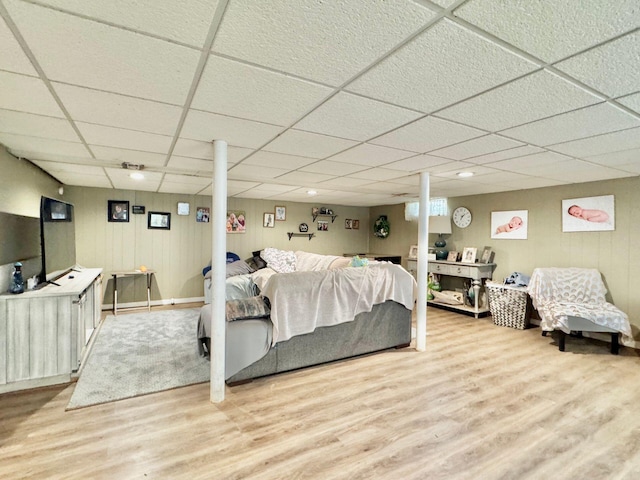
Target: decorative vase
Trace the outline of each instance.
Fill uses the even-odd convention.
[[[22,263],[17,261],[14,265],[14,269],[10,286],[9,292],[15,294],[19,294],[24,292],[24,280],[22,274]]]

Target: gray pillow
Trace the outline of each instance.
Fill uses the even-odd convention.
[[[233,262],[226,265],[226,278],[238,275],[253,273],[255,270],[250,267],[248,263],[243,260],[238,260]]]

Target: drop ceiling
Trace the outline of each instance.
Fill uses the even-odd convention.
[[[431,196],[460,196],[640,176],[640,2],[636,0],[458,0],[341,0],[193,0],[182,2],[150,0],[0,0],[0,142],[15,156],[30,160],[64,184],[185,194],[211,194],[214,139],[228,142],[228,195],[284,201],[310,201],[306,191],[315,190],[323,203],[365,206],[399,203],[417,198],[420,172],[430,172]],[[133,181],[121,163],[144,164],[145,180]],[[470,179],[456,176],[462,170],[475,173]]]

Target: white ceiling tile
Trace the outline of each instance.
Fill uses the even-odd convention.
[[[433,117],[427,117],[411,124],[381,136],[369,142],[375,144],[422,153],[437,149],[473,138],[481,136],[486,134],[486,132]]]
[[[133,2],[126,0],[113,0],[106,2],[99,0],[41,0],[40,3],[112,24],[120,25],[130,29],[173,40],[200,48],[205,41],[213,15],[218,4],[218,0],[189,0],[189,2],[158,2],[154,0],[137,0]]]
[[[285,183],[293,184],[306,185],[312,186],[325,181],[336,177],[338,175],[332,175],[328,174],[305,172],[299,171],[295,171],[283,175],[278,178],[278,181]]]
[[[259,193],[264,193],[262,194],[270,195],[287,192],[291,191],[299,187],[288,185],[283,185],[267,183],[263,183],[253,187],[252,191]]]
[[[272,152],[262,151],[257,151],[243,161],[243,164],[252,165],[263,165],[276,168],[282,168],[291,170],[295,170],[309,164],[317,161],[317,159],[307,157],[303,157]]]
[[[637,2],[633,0],[620,0],[613,2],[602,0],[583,0],[578,4],[572,0],[544,0],[536,1],[508,0],[498,1],[472,0],[455,10],[454,14],[476,25],[498,37],[548,62],[553,62],[637,27]]]
[[[538,173],[541,168],[550,166],[552,168],[554,166],[572,159],[567,156],[558,153],[545,151],[540,153],[498,161],[489,165],[491,168],[522,173],[528,173],[534,175]]]
[[[159,172],[144,171],[143,173],[145,178],[142,180],[136,180],[130,177],[131,170],[112,168],[107,167],[105,170],[115,189],[135,190],[146,191],[158,191],[163,174]]]
[[[94,165],[80,165],[76,163],[65,163],[58,161],[46,161],[34,159],[31,159],[32,162],[48,172],[53,173],[67,173],[72,174],[76,173],[84,175],[105,176],[104,170],[102,166]]]
[[[446,8],[450,6],[451,4],[455,3],[456,0],[430,0],[431,2],[436,4],[444,8]]]
[[[370,166],[377,166],[382,165],[415,155],[415,153],[409,151],[396,149],[367,143],[364,143],[330,157],[331,161],[340,162]]]
[[[65,185],[75,185],[84,187],[105,188],[112,189],[112,185],[108,178],[105,174],[99,175],[85,174],[81,172],[62,172],[54,176]]]
[[[84,19],[33,4],[12,0],[5,0],[5,5],[49,79],[78,85],[181,105],[185,101],[199,58],[199,51]]]
[[[517,147],[522,146],[521,142],[516,141],[505,138],[498,135],[488,135],[486,136],[477,138],[454,145],[430,152],[432,155],[439,156],[456,160],[463,160],[472,157]]]
[[[361,179],[350,177],[336,177],[321,183],[328,188],[343,189],[353,189],[365,185],[369,184],[373,182],[373,180],[367,179]]]
[[[340,92],[304,118],[293,127],[297,129],[362,141],[379,135],[416,119],[423,115],[419,113],[347,93]]]
[[[63,118],[64,114],[45,85],[40,79],[12,73],[0,71],[0,102],[0,108]]]
[[[80,139],[70,124],[66,119],[49,117],[26,113],[0,109],[0,132],[5,133],[11,133],[63,140],[73,142],[80,142]]]
[[[424,171],[429,171],[430,169],[443,164],[451,163],[451,161],[440,157],[436,157],[428,155],[419,155],[385,165],[385,168],[411,172]]]
[[[253,182],[232,180],[228,180],[227,185],[227,189],[228,195],[235,195],[239,193],[250,189],[258,185],[260,182]],[[211,187],[210,187],[207,194],[210,195],[212,194]]]
[[[51,139],[4,133],[0,133],[0,143],[4,144],[9,150],[22,152],[24,157],[35,156],[39,154],[54,155],[67,155],[73,157],[85,157],[89,153],[83,144]]]
[[[595,181],[617,178],[621,178],[631,176],[627,173],[599,165],[590,164],[581,160],[571,159],[555,165],[548,165],[541,168],[536,172],[537,176],[559,180],[566,180],[570,174],[571,183],[575,183]]]
[[[502,131],[503,135],[534,144],[544,146],[592,136],[633,127],[640,126],[640,118],[636,118],[618,108],[607,103],[597,105],[584,108],[510,129]]]
[[[618,103],[622,104],[639,113],[640,113],[640,93],[636,93],[638,94],[634,94],[620,98],[616,100]]]
[[[242,163],[236,165],[229,169],[228,174],[228,178],[240,180],[252,180],[256,181],[271,180],[290,172],[290,170],[265,166],[253,165],[247,165]]]
[[[306,132],[294,130],[288,130],[273,141],[264,147],[264,150],[279,153],[317,158],[324,158],[337,153],[353,146],[358,142]]]
[[[213,143],[210,141],[207,142],[183,138],[179,138],[174,148],[173,155],[196,158],[213,161],[214,157],[214,152]],[[232,146],[227,146],[227,162],[235,164],[250,154],[254,150],[245,148]]]
[[[627,150],[640,147],[640,128],[634,128],[626,130],[620,131],[579,140],[553,145],[549,147],[552,150],[578,157],[583,157],[618,151]]]
[[[381,2],[317,2],[313,0],[273,0],[266,3],[245,1],[229,3],[213,46],[214,51],[333,85],[340,85],[427,23],[434,17],[434,12],[415,3],[396,0]]]
[[[409,193],[416,188],[406,185],[398,184],[386,181],[382,182],[376,182],[368,184],[366,187],[361,188],[370,192],[377,193],[388,193],[396,195],[398,194]]]
[[[76,122],[77,126],[87,143],[91,145],[112,147],[117,148],[167,154],[171,144],[172,138],[168,136],[154,134],[135,131],[80,122]]]
[[[595,89],[611,97],[615,97],[637,92],[640,88],[640,30],[619,39],[557,64],[557,68]],[[625,15],[625,17],[632,19],[633,15]],[[637,12],[635,22],[638,23]]]
[[[168,135],[174,134],[182,113],[182,108],[175,106],[126,96],[53,82],[53,87],[73,120],[146,132]]]
[[[198,194],[210,184],[212,184],[210,180],[207,185],[188,184],[179,182],[163,181],[160,185],[157,191],[161,193],[170,193],[177,194],[194,195]]]
[[[197,109],[278,125],[289,126],[317,105],[332,92],[330,88],[257,67],[210,55],[197,89],[191,106]]]
[[[444,19],[349,85],[348,90],[428,113],[469,97],[536,69],[536,65],[516,55],[462,27]]]
[[[344,178],[351,179],[364,179],[370,181],[395,180],[396,178],[404,176],[406,172],[385,168],[372,168],[349,174]]]
[[[190,110],[186,119],[180,135],[185,138],[211,142],[216,139],[225,140],[229,145],[252,148],[259,148],[282,132],[282,127],[216,114],[194,110]]]
[[[491,131],[498,131],[589,105],[601,102],[599,98],[571,84],[560,77],[546,71],[540,71],[444,110],[437,114],[442,117]]]
[[[416,186],[420,186],[420,174],[412,174],[394,178],[392,179],[394,183],[406,185]],[[437,176],[432,178],[437,179]],[[431,181],[431,176],[430,179]]]
[[[530,145],[524,145],[526,146],[519,147],[483,155],[468,159],[469,163],[479,164],[492,163],[501,160],[523,156],[544,151],[542,148]]]
[[[634,163],[638,164],[640,167],[640,148],[635,148],[633,149],[601,154],[592,156],[587,156],[583,158],[584,160],[595,163],[611,167],[625,166]]]
[[[5,22],[0,20],[0,44],[2,47],[0,50],[0,70],[4,70],[33,76],[37,76],[37,73],[27,56],[25,54],[22,48]]]
[[[106,162],[114,164],[119,164],[126,162],[137,164],[141,164],[147,166],[163,166],[166,159],[166,155],[156,153],[101,146],[91,145],[91,149],[97,159]]]
[[[366,167],[362,165],[349,164],[341,162],[337,162],[329,160],[323,160],[308,165],[299,169],[300,171],[320,173],[331,172],[339,173],[341,175],[345,175],[364,170]]]
[[[172,155],[168,163],[166,169],[181,172],[197,172],[210,174],[209,175],[211,181],[213,173],[213,161]]]

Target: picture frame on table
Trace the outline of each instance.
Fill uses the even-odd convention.
[[[475,247],[465,247],[462,255],[461,262],[466,263],[475,263],[476,259],[477,252],[477,248]]]
[[[285,221],[286,219],[286,207],[284,206],[275,206],[275,221]]]
[[[490,246],[485,246],[484,248],[481,256],[479,262],[480,263],[486,264],[493,263],[493,261],[495,253]]]
[[[170,230],[171,220],[171,212],[157,212],[149,211],[148,214],[148,229],[159,229]]]
[[[448,253],[447,260],[447,261],[452,262],[457,262],[458,260],[459,253],[456,251],[451,251]]]
[[[410,248],[408,256],[408,258],[413,260],[418,258],[418,245],[411,245]]]

